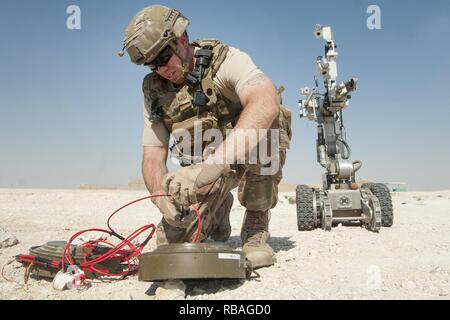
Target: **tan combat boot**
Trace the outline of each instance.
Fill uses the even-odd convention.
[[[251,264],[252,268],[256,268],[273,265],[276,261],[274,252],[270,246],[266,243],[270,236],[268,231],[269,217],[269,211],[251,211],[247,210],[244,218],[244,222],[241,231],[241,237],[243,244],[242,250]]]

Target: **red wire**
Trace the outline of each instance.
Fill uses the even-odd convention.
[[[138,267],[136,264],[132,264],[130,261],[135,259],[140,253],[144,247],[144,245],[134,246],[131,241],[150,228],[152,229],[145,241],[147,241],[152,238],[156,230],[155,224],[149,224],[138,229],[126,238],[125,238],[116,246],[102,239],[92,240],[82,244],[82,250],[85,255],[80,266],[81,270],[92,272],[106,276],[124,276],[136,271],[137,271]],[[88,229],[78,232],[71,237],[68,242],[63,253],[62,262],[62,271],[65,272],[65,259],[71,265],[75,264],[70,252],[71,243],[80,235],[84,233],[93,231],[105,233],[112,235],[117,235],[110,226],[110,220],[116,213],[129,206],[137,202],[156,197],[171,196],[167,194],[157,194],[137,199],[128,203],[113,212],[109,217],[107,221],[107,225],[110,230],[106,230],[97,228]],[[126,262],[128,267],[124,272],[117,274],[112,274],[107,270],[99,269],[94,266],[101,263],[109,259],[118,259],[122,262]],[[87,261],[87,257],[91,255],[96,243],[104,243],[112,247],[110,250],[95,259]],[[201,229],[201,221],[198,209],[194,206],[192,206],[195,211],[197,220],[197,232],[193,242],[196,243],[198,242]],[[126,246],[130,247],[129,252],[121,249]],[[92,249],[91,253],[84,251],[88,247]]]
[[[117,246],[113,246],[112,249],[100,256],[93,260],[86,261],[80,264],[80,268],[86,271],[94,271],[103,275],[110,276],[123,276],[128,274],[135,269],[130,268],[130,260],[139,254],[143,247],[141,246],[133,250],[135,248],[131,242],[132,240],[145,231],[151,228],[153,229],[148,237],[152,237],[156,229],[156,228],[153,224],[144,226],[137,230],[128,237],[120,242]],[[98,269],[94,267],[94,266],[112,258],[121,258],[121,261],[127,262],[129,266],[127,270],[123,272],[118,274],[114,274],[110,273],[105,270]],[[106,230],[98,229],[90,229],[81,231],[72,236],[67,245],[63,257],[63,264],[65,258],[70,264],[74,264],[73,260],[70,253],[70,245],[73,240],[78,236],[83,233],[87,232],[94,231],[104,232],[110,234],[111,232]],[[129,254],[125,253],[121,253],[117,254],[125,246],[130,247],[131,251]],[[105,242],[99,240],[96,242]],[[64,266],[63,269],[64,272]]]
[[[143,200],[154,198],[155,197],[168,196],[170,195],[162,194],[158,194],[154,195],[148,196],[141,198],[137,199],[131,202],[130,202],[116,210],[110,215],[107,221],[107,226],[112,230],[110,226],[110,221],[113,216],[118,212],[127,207],[137,202],[139,202]]]
[[[194,207],[196,215],[197,221],[197,231],[196,236],[194,240],[194,243],[196,243],[198,242],[201,229],[201,221],[198,209],[195,207]]]

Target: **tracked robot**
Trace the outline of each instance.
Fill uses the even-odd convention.
[[[317,77],[314,88],[303,87],[300,94],[306,98],[299,100],[300,118],[304,118],[317,122],[317,161],[326,171],[322,177],[322,188],[312,188],[306,185],[297,185],[296,190],[297,222],[299,231],[306,231],[321,228],[325,230],[331,230],[333,226],[342,223],[359,224],[374,232],[378,232],[381,227],[390,227],[393,223],[393,210],[390,192],[386,185],[381,183],[367,183],[362,185],[356,184],[355,173],[362,167],[362,162],[350,160],[351,150],[347,142],[343,120],[343,109],[348,107],[352,92],[356,90],[358,80],[354,78],[342,83],[337,83],[337,68],[336,59],[338,55],[331,28],[315,25],[314,34],[316,38],[325,40],[325,55],[317,58],[316,64],[317,72],[324,80],[325,92],[320,94]]]

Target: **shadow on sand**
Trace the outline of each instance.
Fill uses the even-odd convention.
[[[289,237],[272,237],[268,240],[268,244],[271,246],[275,253],[282,251],[287,251],[294,248],[295,246],[295,242],[291,241]],[[240,237],[238,236],[231,236],[227,242],[233,249],[237,249],[242,247],[242,242]]]

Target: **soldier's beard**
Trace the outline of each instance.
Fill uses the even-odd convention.
[[[188,74],[193,70],[194,64],[194,52],[193,48],[189,47],[189,50],[186,52],[188,53],[186,59],[181,59],[182,63],[182,74],[177,84],[181,84],[185,82]]]
[[[181,71],[177,71],[177,73],[181,73],[180,74],[177,79],[174,79],[170,80],[173,84],[178,85],[179,85],[183,84],[186,78],[185,73]]]
[[[186,78],[190,71],[188,65],[183,64],[180,77],[176,80],[175,84],[181,85],[182,84],[186,81]]]

